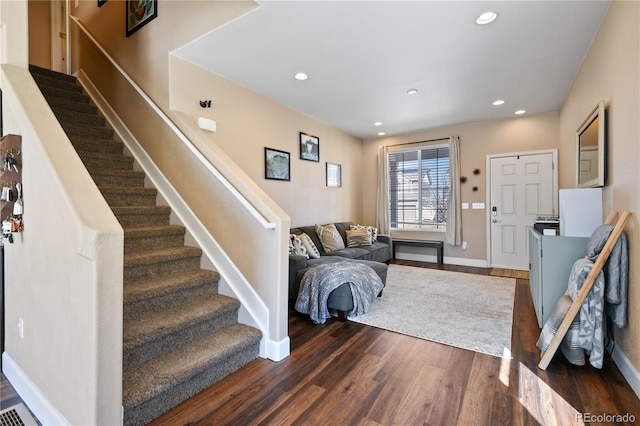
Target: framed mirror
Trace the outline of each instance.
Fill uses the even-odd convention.
[[[606,177],[606,114],[604,102],[600,101],[596,107],[586,119],[577,131],[576,140],[576,158],[577,188],[596,187],[601,187],[605,185]]]

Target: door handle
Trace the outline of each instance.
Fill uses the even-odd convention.
[[[496,219],[492,219],[492,223],[498,223],[498,220]]]

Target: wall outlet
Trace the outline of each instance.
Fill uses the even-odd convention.
[[[463,250],[466,250],[467,246],[467,243],[466,242],[462,242],[462,246],[461,246]]]
[[[18,329],[20,338],[23,339],[24,337],[24,323],[22,318],[19,318],[18,323]]]
[[[484,209],[485,207],[484,203],[472,203],[472,209]]]
[[[469,203],[462,203],[462,209],[469,209]]]

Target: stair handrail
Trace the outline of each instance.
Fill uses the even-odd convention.
[[[102,46],[76,16],[69,16],[79,28],[99,50],[112,65],[128,82],[132,87],[142,98],[179,138],[188,148],[223,185],[251,214],[261,225],[265,229],[269,229],[273,230],[277,228],[276,224],[267,220],[263,214],[211,163],[211,161],[198,150],[191,141],[175,124],[165,113],[128,74]]]

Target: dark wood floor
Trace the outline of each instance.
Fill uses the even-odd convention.
[[[595,416],[630,414],[640,423],[640,403],[610,358],[601,371],[588,366],[578,367],[568,364],[559,352],[546,371],[538,370],[539,353],[535,345],[539,333],[527,281],[517,279],[513,325],[512,359],[503,359],[435,343],[355,323],[330,320],[325,325],[315,325],[307,317],[290,310],[289,329],[292,355],[280,362],[259,359],[157,419],[153,425],[292,424],[307,425],[339,424],[400,425],[479,425],[582,424],[581,413],[588,413],[590,422],[616,424],[616,418]],[[403,262],[411,265],[487,275],[490,269]],[[2,398],[4,407],[6,379],[2,378]]]

